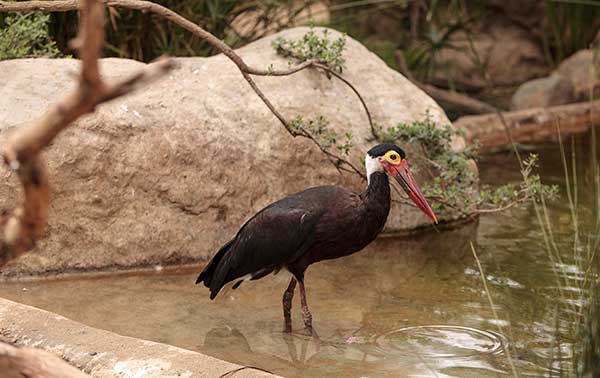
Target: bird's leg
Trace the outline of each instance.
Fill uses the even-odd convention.
[[[292,327],[291,317],[291,313],[292,301],[296,284],[296,278],[292,277],[288,287],[284,293],[283,298],[283,304],[284,322],[285,320],[284,328],[284,332],[291,333]]]
[[[312,326],[312,314],[311,314],[307,304],[305,289],[303,280],[299,280],[299,284],[301,297],[301,301],[302,313],[305,326],[312,336],[318,337],[315,331]]]

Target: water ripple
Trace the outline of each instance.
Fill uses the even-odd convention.
[[[506,341],[504,336],[495,332],[462,326],[444,325],[425,325],[400,328],[386,333],[377,337],[375,341],[378,348],[382,353],[391,354],[418,355],[425,357],[444,358],[460,358],[486,354],[496,355],[501,354]]]

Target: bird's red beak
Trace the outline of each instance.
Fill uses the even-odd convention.
[[[437,224],[438,220],[414,179],[409,169],[407,161],[404,158],[401,163],[397,165],[388,164],[385,160],[382,160],[383,165],[388,174],[395,178],[416,205],[420,209]]]

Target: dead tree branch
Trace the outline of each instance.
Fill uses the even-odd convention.
[[[491,150],[495,148],[510,146],[513,140],[518,143],[531,143],[552,140],[556,140],[557,136],[555,127],[556,122],[560,122],[560,131],[562,135],[578,133],[587,131],[591,127],[600,126],[600,101],[593,101],[543,108],[539,108],[510,112],[506,112],[483,115],[466,116],[459,119],[453,125],[465,131],[465,138],[468,143],[478,142],[481,151]],[[511,135],[506,134],[508,129]]]
[[[299,136],[306,137],[316,144],[332,163],[340,170],[340,163],[350,168],[342,170],[357,174],[366,180],[364,173],[349,161],[323,148],[317,140],[309,134],[301,132],[293,128],[290,123],[277,109],[257,85],[252,76],[287,76],[318,65],[323,69],[323,64],[313,61],[309,61],[301,63],[288,69],[261,69],[248,66],[244,61],[231,47],[203,28],[166,7],[149,1],[141,0],[100,0],[108,7],[118,7],[137,10],[144,12],[150,12],[178,25],[194,35],[206,41],[227,57],[237,66],[241,73],[252,89],[284,127],[288,133],[294,137]],[[43,0],[41,1],[32,1],[12,2],[0,1],[0,12],[14,11],[23,12],[31,11],[60,12],[70,11],[79,9],[79,3],[75,0]],[[366,111],[373,135],[377,136],[370,112],[364,100],[355,87],[339,75],[334,75],[353,90],[357,95]],[[325,66],[327,71],[332,71]]]
[[[412,74],[408,68],[403,55],[399,50],[396,54],[396,60],[400,72],[406,76],[406,78],[437,101],[447,104],[468,114],[483,114],[492,113],[496,111],[495,107],[486,103],[463,94],[453,91],[445,90],[435,86],[418,81]]]
[[[326,65],[319,63],[314,63],[314,66],[323,70],[327,72],[328,75],[332,75],[334,76],[348,86],[356,95],[359,99],[364,109],[367,116],[373,137],[378,138],[378,134],[372,119],[372,117],[368,107],[365,101],[359,91],[347,80],[339,74],[330,68]]]
[[[90,376],[85,374],[53,354],[42,350],[30,348],[17,348],[4,343],[0,343],[0,370],[3,378],[21,378],[25,377],[38,378],[85,378]]]
[[[38,154],[63,130],[82,115],[93,112],[97,105],[128,93],[141,85],[149,82],[163,75],[172,68],[171,60],[162,60],[151,65],[149,69],[137,73],[123,81],[113,84],[105,84],[100,75],[98,63],[104,40],[104,8],[101,1],[95,0],[82,1],[79,35],[72,43],[73,47],[78,50],[81,61],[81,72],[77,89],[48,110],[43,116],[19,128],[10,136],[2,147],[2,156],[9,168],[16,173],[23,187],[24,198],[20,206],[12,211],[4,213],[0,218],[0,225],[2,234],[0,242],[0,268],[9,261],[34,248],[37,240],[42,237],[47,222],[50,192],[46,165]],[[34,9],[47,6],[42,2],[36,2]],[[65,2],[50,2],[58,4],[59,9],[65,9]],[[19,5],[24,3],[7,3],[11,5]],[[5,9],[2,3],[0,9]]]

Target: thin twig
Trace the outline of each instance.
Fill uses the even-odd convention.
[[[361,102],[366,113],[371,130],[373,135],[377,140],[379,137],[377,131],[373,122],[371,114],[367,105],[365,101],[359,91],[346,79],[326,65],[319,63],[314,63],[314,66],[324,70],[329,74],[334,76],[338,79],[344,83],[354,92]]]

